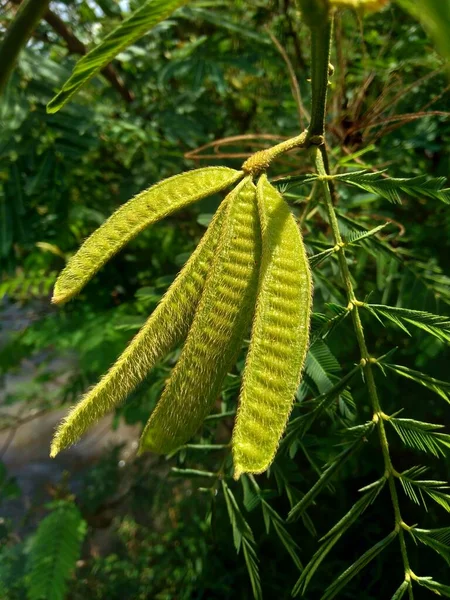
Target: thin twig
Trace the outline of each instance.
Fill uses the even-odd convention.
[[[303,130],[305,127],[305,120],[309,120],[309,115],[303,104],[299,84],[293,66],[287,53],[275,35],[274,35],[267,26],[266,30],[270,38],[282,57],[288,69],[291,91],[296,104],[300,128]]]

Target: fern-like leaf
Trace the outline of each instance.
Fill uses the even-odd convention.
[[[422,543],[428,546],[438,553],[447,563],[450,567],[450,527],[435,529],[422,529],[415,527],[408,530],[413,539]]]
[[[262,600],[262,592],[259,575],[258,560],[256,552],[256,546],[253,533],[249,525],[245,519],[233,494],[226,482],[222,479],[222,488],[226,503],[228,513],[232,527],[234,543],[237,553],[242,548],[255,600]]]
[[[64,600],[66,596],[67,580],[74,568],[80,554],[81,544],[86,532],[86,524],[77,508],[73,503],[65,502],[59,502],[55,506],[53,511],[41,521],[33,538],[28,559],[29,563],[28,592],[28,600]]]
[[[422,422],[411,419],[406,419],[390,417],[388,421],[396,431],[403,442],[408,446],[433,455],[437,457],[445,457],[450,451],[450,435],[441,433],[438,430],[444,426]]]
[[[365,442],[367,437],[374,430],[374,423],[370,422],[360,427],[359,435],[328,465],[318,480],[299,502],[290,510],[288,517],[288,522],[296,521],[311,504],[317,496],[329,483],[332,478],[341,467],[360,449],[361,445]]]
[[[321,600],[331,600],[361,571],[379,554],[388,547],[391,542],[397,537],[398,533],[394,531],[381,540],[366,552],[336,579],[333,582],[327,589]]]
[[[435,594],[439,596],[442,596],[450,598],[450,586],[445,585],[438,582],[432,579],[432,577],[419,577],[415,576],[413,580],[421,586],[426,588],[430,590]]]
[[[411,380],[429,389],[437,394],[445,400],[450,403],[450,383],[436,379],[428,375],[401,365],[396,365],[383,362],[379,365],[388,369],[403,377]]]
[[[424,330],[444,342],[450,343],[450,319],[447,317],[426,312],[398,307],[393,307],[384,305],[370,304],[364,304],[364,308],[378,316],[384,317],[394,323],[409,335],[410,333],[405,325],[412,325]]]
[[[444,188],[446,181],[445,177],[431,178],[424,175],[411,178],[399,178],[383,177],[382,172],[358,172],[356,173],[351,173],[335,175],[334,178],[364,190],[370,193],[376,194],[394,203],[401,203],[401,192],[416,198],[429,197],[450,204],[450,188]]]
[[[117,55],[167,17],[178,8],[187,2],[187,0],[148,0],[134,12],[105,38],[102,42],[77,62],[71,75],[57,95],[47,104],[47,113],[54,113],[61,109],[76,92],[105,66]]]
[[[304,594],[310,581],[317,570],[330,551],[346,532],[358,519],[363,513],[374,501],[383,487],[385,482],[385,477],[365,488],[365,493],[355,504],[350,510],[326,535],[321,538],[322,545],[318,549],[304,569],[292,592],[292,596],[297,596],[300,592]]]
[[[391,600],[401,600],[405,595],[411,585],[410,581],[405,580],[396,591],[392,597]]]
[[[450,487],[446,481],[428,480],[418,479],[428,470],[424,467],[413,467],[399,474],[400,481],[405,493],[411,500],[417,504],[422,505],[428,510],[426,501],[427,497],[441,506],[448,512],[450,512],[450,494],[448,493]]]

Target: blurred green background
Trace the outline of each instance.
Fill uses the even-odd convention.
[[[117,57],[111,78],[97,77],[57,114],[47,115],[44,107],[70,74],[81,46],[92,46],[141,3],[105,0],[54,2],[22,54],[0,103],[0,320],[0,596],[6,600],[40,599],[31,582],[36,531],[51,546],[59,536],[74,542],[68,555],[75,568],[66,588],[53,584],[52,599],[175,599],[252,598],[252,593],[244,558],[236,554],[230,520],[220,486],[204,478],[171,471],[172,467],[215,473],[227,459],[225,453],[187,449],[172,457],[136,456],[136,442],[178,354],[174,351],[112,417],[103,421],[76,447],[50,461],[47,453],[53,428],[72,403],[105,372],[149,314],[198,241],[221,198],[210,198],[146,230],[102,269],[77,299],[60,309],[50,306],[51,288],[66,259],[107,216],[131,196],[159,180],[197,166],[222,164],[238,168],[248,154],[299,132],[307,122],[310,52],[309,37],[291,0],[196,2],[182,9]],[[328,127],[333,168],[379,168],[396,177],[449,175],[448,74],[423,28],[399,8],[391,7],[364,20],[347,11],[337,18]],[[339,187],[342,231],[389,222],[379,241],[355,249],[350,266],[361,298],[371,293],[370,300],[450,315],[450,214],[447,206],[432,200],[407,198],[398,206],[376,196]],[[381,456],[376,440],[372,438],[363,452],[353,458],[311,509],[307,519],[287,527],[300,561],[307,562],[317,547],[317,540],[358,498],[357,490],[380,476]],[[270,474],[256,478],[268,501],[284,519],[289,509],[290,493],[297,499],[313,485],[319,469],[336,453],[335,422],[323,419],[288,457],[281,454]],[[262,515],[241,483],[228,483],[253,531],[265,598],[288,598],[300,571],[273,525],[267,534]],[[412,335],[369,318],[365,324],[372,354],[380,355],[397,346],[396,362],[447,380],[450,354],[443,343],[420,332]],[[307,598],[319,598],[325,584],[389,530],[392,519],[389,497],[385,492],[332,552],[311,585]],[[345,322],[310,354],[300,399],[323,392],[359,360],[351,325]],[[378,377],[385,411],[404,409],[403,416],[449,424],[449,412],[444,400],[416,383]],[[399,553],[395,543],[338,597],[364,600],[389,598],[402,580]],[[310,254],[330,244],[329,230],[320,205],[305,205],[306,189],[291,194]],[[315,312],[326,313],[330,304],[345,305],[334,260],[315,268]],[[402,497],[407,522],[430,527],[449,526],[448,513],[436,504],[426,512]],[[428,549],[410,544],[410,553],[422,573],[450,583],[448,567]],[[363,384],[356,381],[341,409],[357,422],[370,416]],[[298,151],[277,161],[270,176],[302,174],[311,168],[306,156]],[[196,441],[228,443],[233,419],[207,422]],[[242,360],[227,380],[215,410],[234,410]],[[398,469],[425,462],[393,437],[391,450]],[[448,462],[426,459],[435,478],[448,480]],[[1,32],[7,27],[16,9],[8,2],[0,18]],[[286,54],[299,81],[300,104],[286,61]],[[417,598],[431,597],[426,589]]]

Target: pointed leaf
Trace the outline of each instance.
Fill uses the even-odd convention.
[[[105,37],[102,42],[79,60],[75,66],[73,72],[60,91],[48,104],[47,113],[54,113],[61,109],[73,95],[116,56],[126,48],[149,31],[160,22],[164,20],[179,7],[186,4],[187,0],[148,0],[109,34]]]
[[[413,325],[424,330],[445,342],[450,342],[450,319],[444,316],[431,314],[427,312],[389,306],[372,304],[364,304],[364,308],[388,319],[404,330],[409,334],[409,332],[404,325]]]
[[[362,570],[397,537],[397,532],[393,531],[387,536],[375,545],[365,553],[338,577],[327,589],[321,600],[331,600]]]
[[[416,421],[412,419],[404,419],[391,417],[388,421],[391,424],[405,444],[413,448],[430,453],[437,457],[445,457],[450,451],[450,435],[437,432],[437,430],[442,429],[443,425],[438,425]]]
[[[411,178],[399,178],[383,177],[382,172],[369,172],[363,173],[353,173],[341,174],[334,176],[334,178],[380,196],[394,203],[401,203],[400,191],[415,198],[428,197],[440,200],[446,203],[450,203],[450,188],[444,189],[443,187],[446,181],[445,177],[431,178],[424,175]]]
[[[355,504],[350,510],[326,535],[321,538],[322,545],[319,548],[304,569],[292,592],[292,596],[297,596],[300,592],[304,595],[310,581],[322,562],[335,545],[350,527],[354,524],[367,508],[375,499],[383,487],[386,479],[382,478],[369,487],[370,488]]]
[[[405,580],[400,586],[394,594],[391,599],[392,600],[401,600],[404,596],[410,586],[410,582]]]
[[[436,393],[445,400],[450,403],[450,383],[448,382],[438,380],[425,374],[408,368],[404,366],[391,364],[382,362],[383,366],[403,377],[407,378],[414,381]]]
[[[292,522],[300,517],[302,513],[306,510],[335,474],[345,463],[361,446],[365,441],[367,436],[374,430],[374,422],[368,422],[361,435],[357,438],[334,459],[311,489],[307,492],[300,502],[299,502],[290,510],[288,517],[288,522]]]

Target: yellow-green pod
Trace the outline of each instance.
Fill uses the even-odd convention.
[[[207,279],[201,300],[182,352],[163,393],[142,434],[140,451],[148,450],[159,453],[169,453],[184,443],[196,432],[211,409],[212,404],[219,394],[223,380],[239,351],[254,309],[260,258],[260,229],[255,194],[255,187],[248,177],[228,195],[228,205],[223,230],[216,257]]]
[[[250,344],[245,366],[237,416],[233,433],[232,446],[234,466],[234,475],[236,479],[243,473],[259,473],[265,471],[272,462],[292,408],[295,393],[299,383],[308,345],[312,290],[310,270],[300,231],[287,205],[281,196],[263,175],[257,184],[257,196],[262,234],[262,257],[257,300]]]
[[[207,167],[180,174],[162,181],[137,195],[122,206],[86,240],[74,256],[70,258],[66,266],[56,281],[52,303],[63,303],[75,296],[103,265],[117,252],[143,229],[179,209],[228,187],[242,177],[243,173],[226,167]]]
[[[178,342],[186,337],[202,293],[208,271],[215,254],[223,225],[227,203],[223,202],[199,244],[148,320],[116,362],[93,389],[88,392],[72,409],[59,426],[52,443],[50,456],[54,457],[63,449],[75,443],[92,424],[119,405],[144,378],[155,363],[167,354]]]

